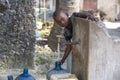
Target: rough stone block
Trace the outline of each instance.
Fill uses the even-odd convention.
[[[73,46],[73,53],[72,68],[72,72],[76,74],[79,79],[80,80],[120,80],[120,48],[120,35],[119,37],[120,29],[118,28],[107,28],[102,22],[97,24],[94,22],[93,22],[78,18],[74,18],[73,22],[74,24],[73,41],[80,39],[80,44],[76,45]]]

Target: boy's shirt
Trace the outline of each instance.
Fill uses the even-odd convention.
[[[72,27],[73,29],[72,23],[70,18],[70,23],[66,28],[65,26],[64,32],[64,36],[67,41],[70,40],[71,40],[72,36]]]
[[[73,13],[71,17],[68,19],[70,19],[70,23],[66,28],[65,26],[64,32],[64,36],[67,41],[70,40],[71,40],[71,39],[73,35],[73,26],[72,21],[74,16],[75,17],[76,16],[77,18],[77,13]]]

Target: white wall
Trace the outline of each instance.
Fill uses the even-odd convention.
[[[99,9],[103,11],[107,14],[107,19],[114,21],[114,20],[116,16],[116,0],[98,0],[98,7],[97,5],[98,9]]]

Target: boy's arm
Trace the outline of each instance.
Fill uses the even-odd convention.
[[[96,21],[97,23],[98,19],[94,16],[93,17],[92,12],[88,11],[83,11],[78,13],[74,13],[72,14],[76,17],[78,17],[86,19],[93,21]]]
[[[66,48],[63,58],[62,56],[61,64],[63,64],[71,51],[72,47],[72,45],[68,44],[67,43]],[[68,42],[70,42],[69,40]]]

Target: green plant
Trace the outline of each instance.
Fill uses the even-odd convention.
[[[38,58],[37,56],[35,60],[36,64],[36,65],[43,64],[47,63],[49,61],[43,57],[39,56]]]
[[[41,30],[40,33],[42,38],[43,38],[47,37],[50,33],[50,30],[48,29],[43,29],[45,30]]]
[[[36,18],[36,22],[41,22],[43,21],[39,18]]]

